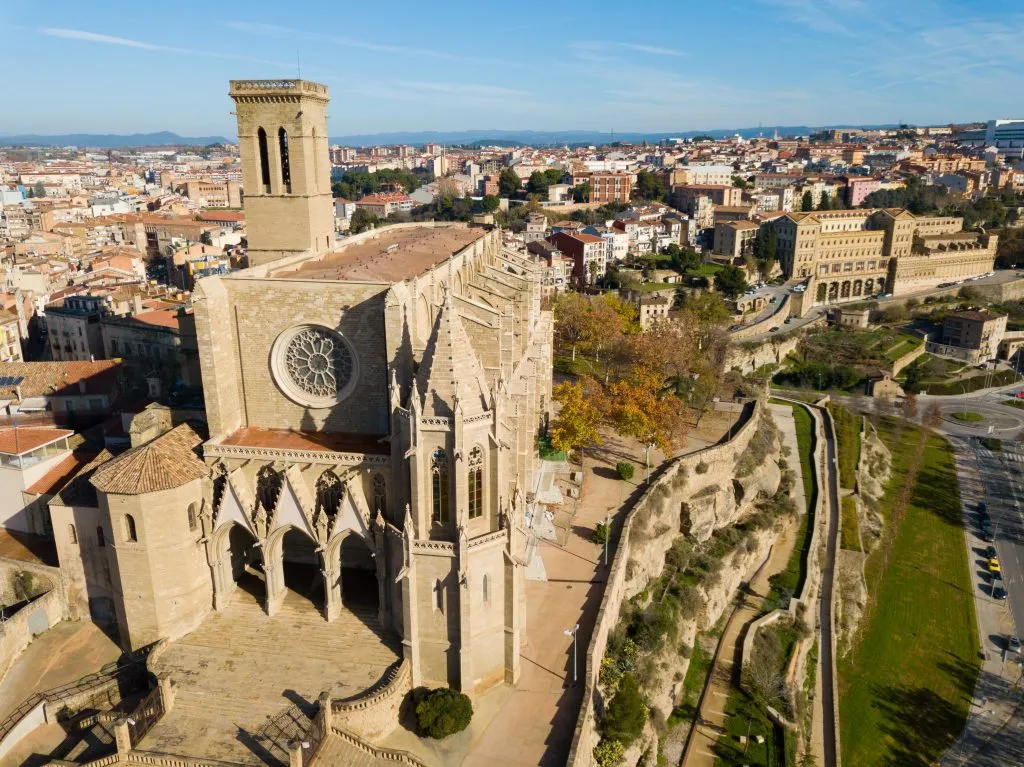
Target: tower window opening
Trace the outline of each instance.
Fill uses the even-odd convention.
[[[444,524],[449,521],[449,486],[447,457],[444,450],[439,448],[434,453],[432,457],[432,522]]]
[[[288,136],[287,132],[282,126],[278,133],[282,183],[285,193],[291,193],[290,161],[289,159]]]
[[[260,164],[261,184],[264,193],[270,193],[270,167],[267,136],[266,132],[261,126],[257,133]]]

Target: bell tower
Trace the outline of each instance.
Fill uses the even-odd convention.
[[[235,103],[243,178],[247,224],[249,264],[255,266],[291,255],[323,252],[332,248],[334,235],[333,203],[330,182],[326,109],[329,99],[327,86],[318,83],[297,80],[231,80],[229,94]]]

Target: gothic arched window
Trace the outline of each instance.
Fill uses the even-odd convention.
[[[196,503],[190,503],[187,509],[187,515],[189,530],[191,531],[195,531],[197,524],[196,507]]]
[[[469,519],[479,518],[483,511],[483,451],[479,446],[475,446],[470,453],[468,473],[468,495]]]
[[[282,126],[278,132],[279,148],[282,184],[285,193],[291,193],[290,161],[289,159],[288,136],[287,132]]]
[[[261,183],[264,194],[270,192],[270,168],[268,148],[268,143],[266,131],[261,126],[257,133]]]
[[[482,581],[482,595],[484,603],[490,603],[490,575],[484,574]]]
[[[383,513],[386,509],[387,504],[386,487],[386,481],[383,475],[378,473],[373,476],[373,507],[374,511],[379,511]]]
[[[74,524],[69,524],[69,538],[70,542],[74,544],[78,542],[77,533],[76,529]]]
[[[256,490],[257,506],[262,506],[267,514],[271,514],[275,508],[281,487],[281,475],[269,465],[265,465],[259,471],[257,475]]]
[[[432,521],[443,524],[449,521],[449,484],[447,455],[443,449],[439,448],[433,453],[431,470],[432,476]]]
[[[331,469],[322,473],[316,482],[316,513],[325,513],[328,519],[334,519],[340,509],[343,492],[343,485],[337,475]]]

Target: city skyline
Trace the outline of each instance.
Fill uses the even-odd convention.
[[[444,17],[427,18],[410,4],[400,4],[383,20],[370,8],[339,9],[311,2],[303,15],[284,16],[264,2],[241,8],[220,3],[179,3],[172,8],[84,9],[62,2],[49,4],[45,12],[25,6],[0,11],[14,60],[31,62],[31,76],[10,82],[0,134],[129,133],[169,130],[184,135],[232,135],[230,105],[223,87],[225,79],[302,76],[329,85],[335,105],[328,124],[331,136],[426,130],[496,129],[661,132],[739,128],[761,124],[814,125],[889,123],[934,124],[1008,116],[1015,74],[1024,57],[1016,43],[1024,29],[1024,14],[1013,14],[1010,2],[905,2],[894,8],[873,0],[742,0],[726,16],[717,9],[646,1],[624,10],[609,3],[591,4],[586,16],[552,14],[541,4],[519,4],[515,14],[464,3],[448,3]]]

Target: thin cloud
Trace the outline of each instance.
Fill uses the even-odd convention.
[[[467,57],[440,50],[393,45],[344,36],[315,32],[310,32],[277,25],[239,21],[229,21],[224,24],[231,29],[253,35],[275,38],[323,42],[343,47],[388,54],[452,61],[470,61],[482,63],[498,63],[511,66],[510,62],[499,62],[493,59]]]
[[[578,41],[571,44],[574,48],[593,52],[613,48],[660,56],[678,57],[685,56],[684,52],[674,49],[651,45],[614,41]]]
[[[218,58],[245,61],[270,65],[276,67],[289,66],[280,62],[272,61],[241,55],[219,52],[170,46],[75,29],[45,27],[38,30],[41,34],[52,37],[100,44],[117,46],[156,52],[173,53],[179,55]]]

